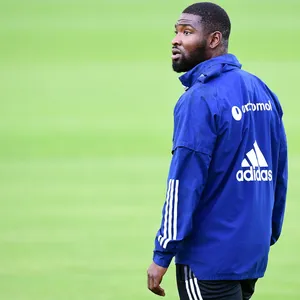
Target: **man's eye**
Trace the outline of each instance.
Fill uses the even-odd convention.
[[[184,35],[190,35],[192,33],[189,31],[185,30],[184,33]]]

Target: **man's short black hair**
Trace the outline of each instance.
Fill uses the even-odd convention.
[[[228,43],[229,35],[230,35],[231,25],[229,17],[224,9],[217,5],[213,3],[209,2],[201,2],[190,5],[182,12],[185,13],[201,16],[201,22],[203,25],[206,33],[211,33],[215,31],[220,31],[226,44]]]

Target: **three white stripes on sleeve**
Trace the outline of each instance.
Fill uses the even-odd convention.
[[[163,235],[159,235],[158,240],[161,245],[165,250],[170,240],[176,240],[177,236],[177,228],[178,206],[178,200],[179,180],[170,179],[168,184],[168,188],[167,192],[165,210],[163,220]],[[188,296],[190,300],[203,300],[198,284],[197,279],[193,274],[191,270],[188,266],[184,266],[185,284]]]
[[[163,226],[163,237],[161,234],[158,238],[158,240],[161,246],[162,246],[165,250],[170,240],[176,240],[177,236],[177,220],[178,212],[177,214],[178,206],[178,198],[179,180],[170,179],[168,184],[168,188],[167,192],[165,210],[163,220],[164,225]]]

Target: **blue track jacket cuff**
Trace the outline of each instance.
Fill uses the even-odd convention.
[[[168,268],[171,262],[174,255],[173,253],[163,252],[155,250],[153,255],[153,259],[154,263],[155,263],[160,266],[166,268]]]

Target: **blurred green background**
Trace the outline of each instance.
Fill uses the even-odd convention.
[[[171,40],[174,34],[174,25],[181,11],[192,2],[188,1],[130,0],[125,1],[103,0],[94,1],[62,0],[1,0],[0,5],[0,97],[1,101],[0,122],[0,300],[76,300],[157,299],[146,289],[146,270],[151,261],[154,237],[160,223],[161,209],[165,196],[165,185],[169,164],[173,122],[172,109],[183,90],[171,68]],[[296,0],[276,1],[249,0],[239,1],[224,0],[216,2],[226,9],[232,20],[231,52],[237,55],[245,69],[261,77],[278,95],[285,112],[285,121],[289,143],[290,165],[290,178],[287,213],[282,239],[271,251],[269,267],[265,278],[257,284],[256,300],[300,299],[300,259],[299,202],[297,198],[300,188],[297,179],[300,170],[299,141],[300,120],[298,114],[300,108],[298,75],[300,67],[300,2]],[[163,282],[168,299],[177,299],[174,268],[171,267]]]

